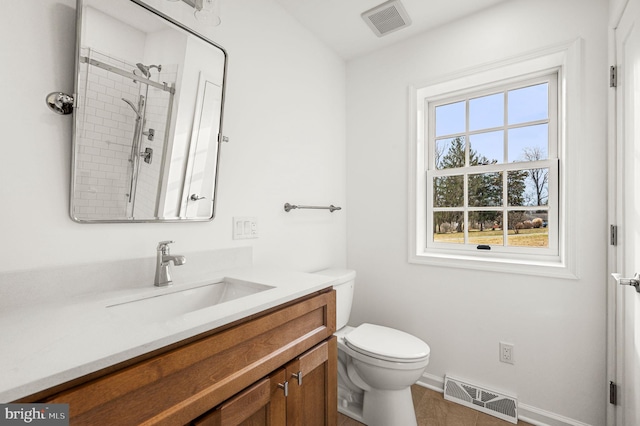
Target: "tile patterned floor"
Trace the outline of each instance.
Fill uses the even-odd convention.
[[[418,426],[508,426],[513,424],[449,401],[444,400],[442,393],[433,391],[415,384],[412,388],[412,395],[415,408]],[[338,426],[361,426],[363,424],[339,413],[338,418]],[[533,426],[528,423],[519,421],[518,426]]]

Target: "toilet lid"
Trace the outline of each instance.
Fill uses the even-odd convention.
[[[422,360],[428,357],[430,353],[430,348],[425,342],[410,334],[395,329],[382,326],[365,323],[356,328],[345,336],[345,342],[351,349],[379,359],[388,360],[398,362],[414,362]]]

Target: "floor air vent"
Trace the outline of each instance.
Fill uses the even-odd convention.
[[[478,386],[446,376],[444,387],[444,397],[445,399],[474,409],[510,422],[517,425],[517,399],[497,392],[487,390]]]

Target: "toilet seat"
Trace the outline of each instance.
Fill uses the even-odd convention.
[[[400,363],[414,363],[428,360],[430,353],[430,348],[425,342],[410,334],[391,328],[372,324],[364,323],[354,329],[344,336],[345,345],[355,351],[362,354],[376,359]]]

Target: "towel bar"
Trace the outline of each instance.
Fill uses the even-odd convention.
[[[285,212],[288,212],[294,209],[327,209],[331,212],[335,211],[336,210],[341,210],[341,207],[337,207],[333,205],[327,206],[313,206],[297,205],[293,205],[289,203],[285,203],[284,208]]]

